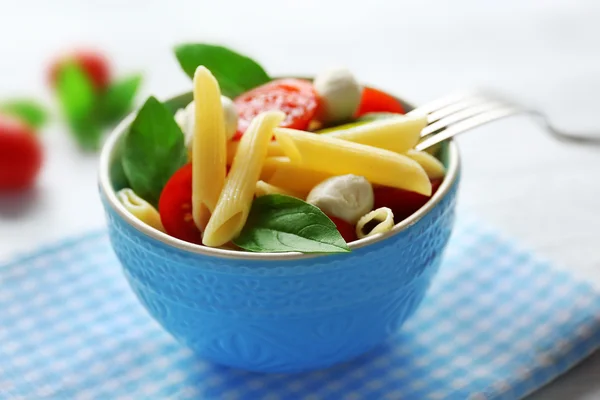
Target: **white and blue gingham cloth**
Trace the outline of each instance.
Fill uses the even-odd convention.
[[[263,399],[267,400],[292,399],[516,399],[524,396],[566,371],[600,346],[600,296],[587,285],[559,272],[471,221],[459,221],[450,243],[441,271],[422,306],[393,339],[376,350],[353,361],[330,369],[297,375],[259,374],[221,367],[199,360],[187,349],[179,345],[150,318],[129,289],[104,232],[99,232],[43,250],[0,267],[0,399]]]

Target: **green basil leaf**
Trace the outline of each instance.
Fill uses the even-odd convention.
[[[87,75],[77,63],[70,62],[64,64],[61,68],[57,81],[56,91],[61,108],[71,132],[81,148],[85,150],[98,150],[102,135],[102,131],[99,125],[96,113],[97,98],[95,92],[94,87]]]
[[[35,129],[40,129],[48,121],[48,115],[44,107],[36,101],[25,99],[16,99],[0,104],[0,111],[2,112],[19,118]]]
[[[386,112],[370,112],[372,113],[367,113],[359,117],[356,121],[361,121],[369,122],[377,120],[382,120],[397,117],[402,114]]]
[[[270,81],[270,77],[260,65],[249,57],[240,54],[221,46],[205,44],[184,44],[176,47],[175,52],[177,58],[182,68],[188,76],[193,77],[198,66],[203,65],[210,70],[219,83],[222,93],[228,97],[233,98],[247,91]]]
[[[92,152],[99,151],[104,131],[103,131],[93,116],[79,121],[74,121],[69,125],[71,132],[75,138],[80,148],[85,151]]]
[[[171,111],[174,114],[180,109],[185,107],[193,101],[193,95],[192,91],[187,93],[183,94],[168,100],[164,103]]]
[[[96,98],[93,85],[86,74],[78,64],[69,61],[62,67],[58,76],[56,89],[59,102],[66,119],[70,123],[81,121],[87,119],[93,112],[96,101]]]
[[[106,91],[101,98],[101,114],[103,122],[107,124],[111,124],[124,118],[131,110],[133,106],[133,102],[138,89],[142,81],[142,76],[137,74],[116,81],[110,84]]]
[[[320,209],[297,198],[281,195],[265,195],[254,200],[248,219],[239,237],[233,241],[236,245],[246,250],[254,252],[283,252],[294,251],[306,253],[338,253],[349,252],[350,250],[335,225]]]
[[[149,97],[138,113],[130,127],[125,139],[123,151],[122,166],[131,188],[140,196],[154,205],[157,205],[162,189],[172,175],[187,162],[187,155],[183,134],[169,109],[154,97]]]

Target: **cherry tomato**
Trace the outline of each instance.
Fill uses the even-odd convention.
[[[54,62],[50,68],[49,74],[50,86],[55,87],[59,73],[64,63],[73,60],[84,70],[97,91],[104,91],[110,82],[110,70],[107,58],[103,55],[97,52],[90,50],[76,50]]]
[[[42,165],[43,153],[40,143],[33,130],[28,125],[21,121],[11,117],[0,115],[0,191],[13,191],[27,189],[33,185],[38,175]]]
[[[234,136],[234,140],[239,140],[249,125],[252,119],[262,112],[272,110],[281,110],[286,114],[286,118],[279,126],[297,129],[306,130],[315,115],[319,102],[317,93],[309,81],[289,78],[275,80],[251,90],[237,97],[234,102],[239,115],[238,130]]]
[[[365,87],[363,90],[360,105],[354,117],[357,118],[365,114],[375,112],[386,112],[404,114],[405,112],[404,108],[400,102],[392,96],[386,93],[373,88]]]
[[[397,223],[405,219],[414,213],[424,205],[430,198],[430,196],[425,196],[417,193],[395,188],[387,187],[378,187],[374,189],[374,209],[382,207],[387,207],[391,209],[394,215],[394,220]],[[432,180],[432,195],[437,191],[443,179]]]
[[[335,224],[338,230],[346,242],[347,244],[358,239],[356,234],[355,227],[351,224],[339,218],[331,216],[328,216]]]
[[[202,234],[197,228],[193,220],[192,211],[192,164],[188,163],[174,173],[163,189],[159,201],[158,208],[162,223],[167,233],[177,238],[190,242],[198,244],[202,244]]]

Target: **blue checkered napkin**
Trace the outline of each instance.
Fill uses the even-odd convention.
[[[514,399],[522,397],[564,372],[600,346],[600,297],[587,286],[559,272],[471,222],[459,221],[440,274],[421,308],[397,336],[375,351],[352,362],[326,370],[298,375],[264,375],[220,367],[199,360],[187,349],[180,346],[147,315],[128,288],[103,231],[50,248],[0,267],[0,396],[4,399],[163,399],[349,399]]]

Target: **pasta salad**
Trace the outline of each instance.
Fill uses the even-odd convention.
[[[440,185],[445,173],[443,164],[432,153],[413,150],[427,121],[425,116],[405,115],[403,105],[391,95],[373,88],[361,86],[349,70],[340,68],[324,71],[312,80],[293,78],[272,79],[257,62],[224,47],[205,44],[187,44],[176,47],[176,55],[183,69],[193,80],[193,101],[175,110],[151,96],[138,111],[124,138],[121,165],[125,182],[117,193],[118,199],[132,215],[151,227],[181,240],[205,246],[255,252],[337,253],[351,251],[347,244],[358,239],[387,232],[424,205]]]

